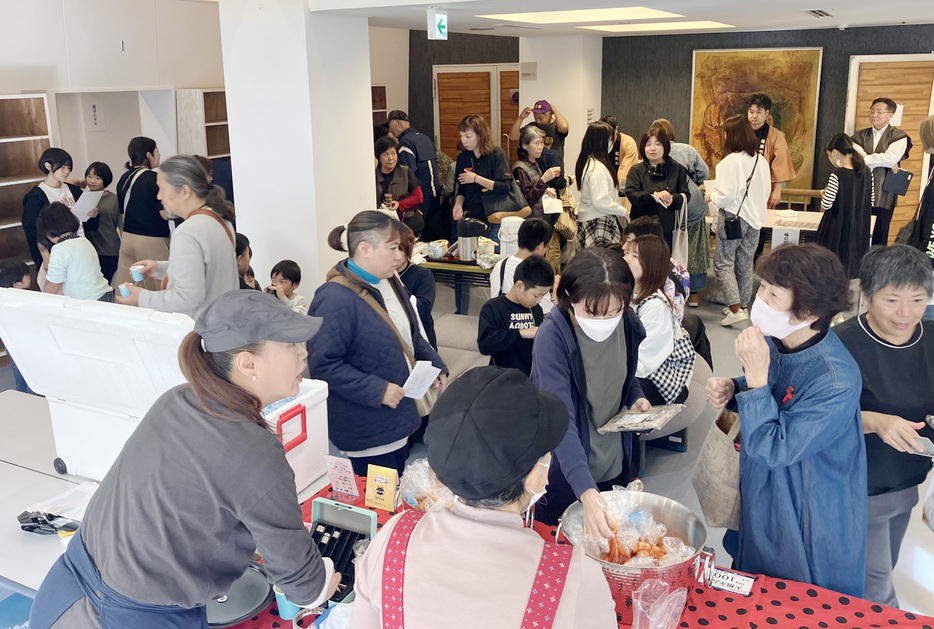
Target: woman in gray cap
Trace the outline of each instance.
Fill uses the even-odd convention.
[[[280,442],[266,424],[260,409],[285,397],[297,395],[307,356],[305,344],[320,328],[320,319],[298,315],[266,293],[234,290],[219,297],[205,309],[179,349],[179,364],[189,383],[169,390],[154,403],[129,440],[90,502],[82,525],[44,580],[31,610],[31,628],[66,627],[70,629],[143,627],[208,628],[205,603],[226,593],[249,565],[255,548],[264,557],[264,569],[292,602],[309,608],[331,597],[341,579],[330,560],[320,556],[304,526],[292,472]]]
[[[425,435],[429,463],[439,479],[459,497],[452,509],[428,512],[406,511],[393,517],[378,533],[357,568],[355,585],[356,597],[350,625],[355,629],[374,629],[403,626],[407,629],[478,626],[488,629],[512,629],[522,626],[608,629],[618,627],[613,600],[599,565],[575,547],[544,542],[535,531],[524,527],[521,515],[544,494],[552,451],[568,431],[568,414],[560,398],[537,389],[521,371],[491,366],[472,369],[453,382],[436,403]]]

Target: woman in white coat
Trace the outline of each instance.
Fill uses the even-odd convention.
[[[767,203],[771,189],[769,165],[758,155],[758,140],[746,117],[734,114],[722,124],[725,133],[724,150],[726,157],[717,164],[713,190],[707,192],[706,199],[708,203],[713,202],[719,209],[716,223],[717,245],[714,267],[719,280],[724,301],[729,306],[720,325],[729,326],[748,319],[748,308],[752,299],[754,255],[758,244],[760,230],[766,219]],[[735,217],[739,218],[740,238],[728,238],[727,222]]]
[[[598,121],[590,124],[585,132],[575,170],[578,188],[581,194],[581,199],[578,211],[578,243],[580,248],[617,244],[621,243],[621,230],[617,217],[628,217],[628,211],[619,202],[617,173],[612,164],[609,152],[613,145],[614,130],[608,123]]]

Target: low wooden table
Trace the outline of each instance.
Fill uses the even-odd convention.
[[[474,286],[488,288],[491,269],[485,269],[472,262],[448,261],[430,261],[420,265],[424,268],[431,270],[436,282],[452,285],[455,290],[455,298],[456,314],[468,314],[469,309],[470,287]],[[467,287],[466,292],[463,287]]]

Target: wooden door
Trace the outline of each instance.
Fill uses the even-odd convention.
[[[902,161],[901,168],[915,174],[907,194],[899,198],[892,220],[888,244],[892,244],[899,229],[912,218],[918,206],[921,187],[925,184],[924,155],[919,136],[919,127],[922,120],[930,115],[934,82],[934,61],[895,61],[891,62],[860,62],[857,89],[855,130],[868,127],[868,113],[873,99],[880,97],[889,97],[904,107],[902,122],[897,126],[911,137],[913,144],[908,160]]]
[[[458,125],[465,116],[472,114],[480,114],[490,124],[492,117],[492,109],[491,102],[492,90],[491,71],[484,70],[467,72],[438,72],[437,77],[437,96],[439,133],[438,148],[453,159],[457,157],[459,138]]]
[[[513,93],[518,94],[519,84],[519,72],[514,70],[501,71],[499,73],[500,95],[500,145],[506,152],[510,166],[517,159],[515,142],[510,142],[506,136],[519,114],[519,103],[518,99],[513,100]]]

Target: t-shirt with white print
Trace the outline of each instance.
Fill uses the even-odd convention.
[[[42,181],[38,186],[46,195],[50,203],[59,202],[65,205],[66,207],[71,208],[75,205],[76,201],[68,185],[63,183],[59,188],[53,188]],[[82,236],[84,235],[83,225],[80,225],[77,233]]]

